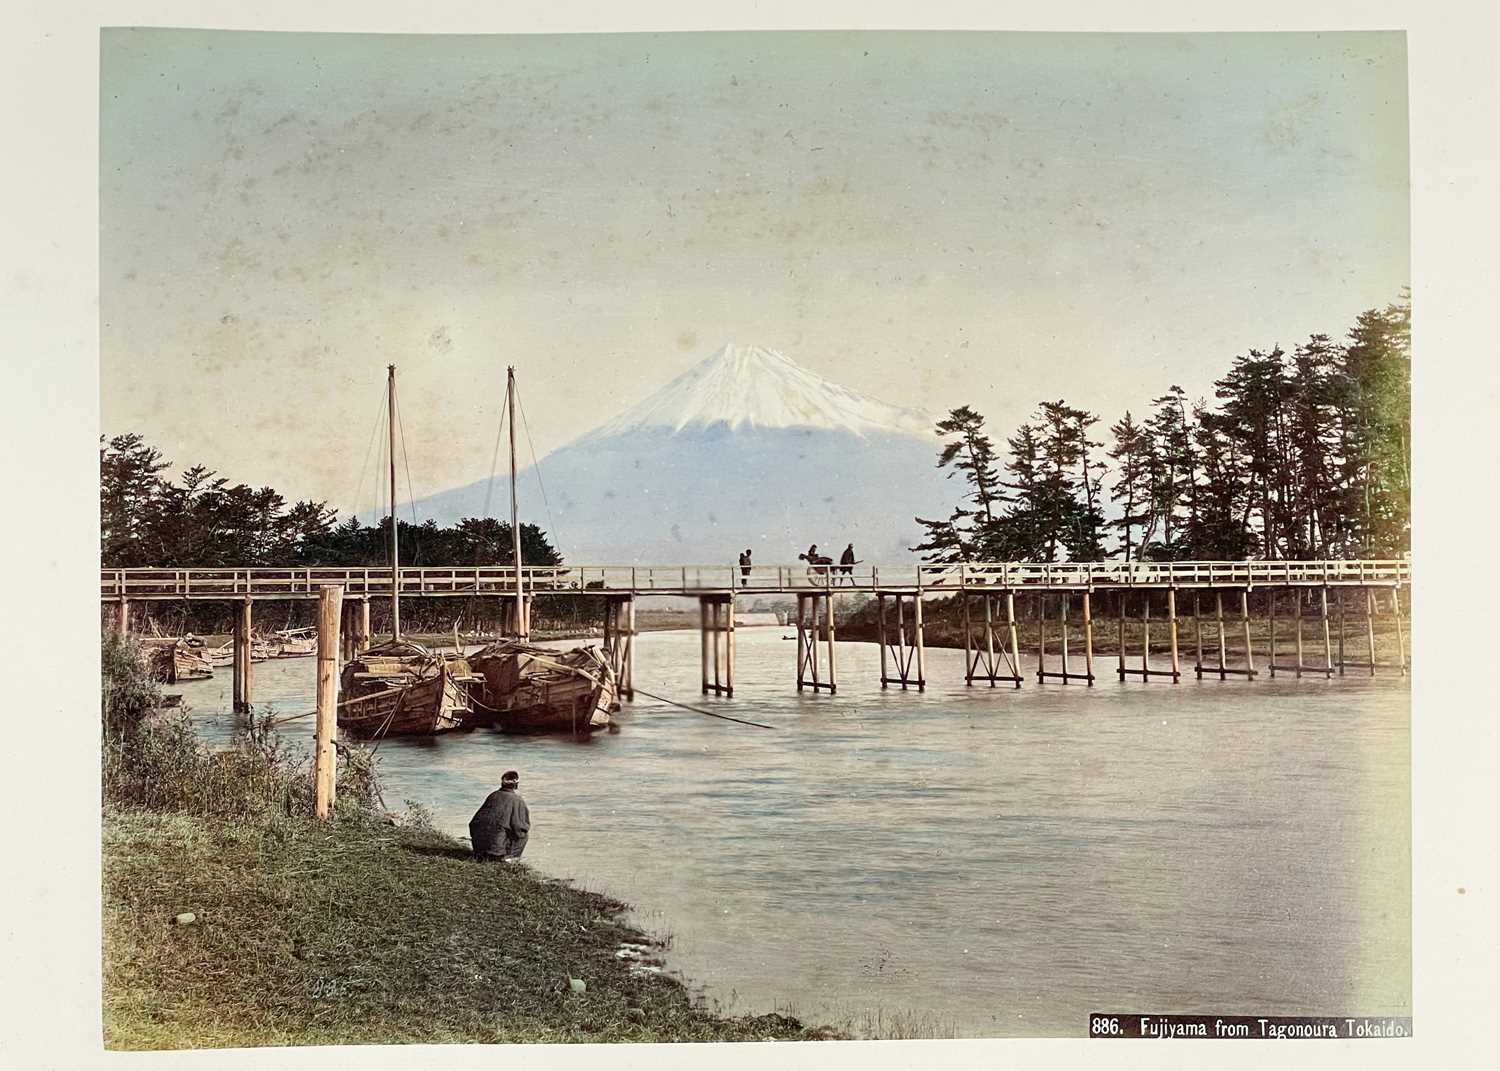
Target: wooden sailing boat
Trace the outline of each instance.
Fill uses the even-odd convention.
[[[402,639],[400,627],[399,539],[396,512],[395,451],[395,365],[388,366],[388,394],[390,445],[392,620],[392,638],[368,649],[346,663],[341,675],[338,727],[354,736],[430,735],[463,727],[471,711],[470,687],[477,683],[466,660],[448,657]]]
[[[619,708],[615,675],[609,661],[592,645],[559,652],[527,643],[529,626],[525,595],[516,489],[515,422],[516,397],[514,368],[507,368],[507,401],[510,431],[511,528],[515,583],[515,615],[517,638],[492,644],[467,658],[471,668],[482,680],[472,723],[491,725],[505,732],[526,733],[570,732],[581,735],[609,726],[611,713]]]

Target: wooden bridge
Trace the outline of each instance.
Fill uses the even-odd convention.
[[[516,570],[509,566],[366,568],[102,568],[100,600],[118,606],[118,629],[128,633],[132,602],[219,601],[239,604],[235,630],[235,702],[238,709],[251,706],[250,636],[254,601],[317,599],[324,587],[342,588],[352,620],[344,631],[346,657],[368,644],[370,598],[498,598],[506,609],[502,632],[527,637],[531,596],[592,596],[605,598],[604,643],[620,676],[622,694],[631,698],[635,599],[652,596],[696,597],[701,607],[703,692],[734,695],[734,603],[737,596],[795,595],[798,689],[837,691],[835,611],[837,596],[863,594],[876,598],[882,686],[926,688],[922,610],[925,599],[959,596],[965,644],[965,683],[1022,683],[1016,598],[1033,600],[1037,643],[1036,680],[1095,683],[1093,595],[1113,592],[1119,623],[1118,678],[1180,680],[1178,591],[1192,599],[1196,676],[1258,677],[1251,625],[1249,594],[1257,591],[1270,623],[1266,671],[1342,675],[1346,668],[1376,669],[1374,630],[1377,593],[1386,593],[1400,644],[1399,670],[1406,672],[1405,630],[1398,592],[1411,584],[1410,562],[1402,560],[911,564],[902,566],[710,565],[634,566],[588,565],[522,566],[519,597]],[[1363,595],[1369,662],[1345,660],[1345,608],[1350,592]],[[1278,596],[1292,591],[1295,661],[1277,661]],[[1304,651],[1303,608],[1315,594],[1323,663],[1308,664]],[[1223,601],[1226,593],[1237,597],[1243,642],[1236,665],[1230,655]],[[1152,603],[1163,604],[1167,662],[1152,666]],[[1202,597],[1211,599],[1216,660],[1204,661]],[[1126,613],[1133,607],[1142,628],[1141,651],[1126,658]],[[1049,621],[1056,625],[1060,668],[1048,668]],[[1070,661],[1070,627],[1081,630],[1083,666]],[[1334,659],[1330,594],[1337,609],[1338,659]]]

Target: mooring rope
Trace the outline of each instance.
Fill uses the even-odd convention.
[[[636,692],[672,706],[723,720],[765,729],[776,730],[777,727],[736,718],[674,701],[639,688],[634,688]]]

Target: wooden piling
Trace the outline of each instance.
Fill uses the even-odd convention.
[[[236,713],[250,713],[253,705],[252,620],[252,602],[248,598],[241,601],[236,615],[233,636],[233,708]]]
[[[369,648],[372,635],[370,598],[366,597],[357,600],[356,604],[354,649],[356,654],[361,654]]]
[[[1218,672],[1221,680],[1227,679],[1227,640],[1223,610],[1222,591],[1215,588],[1215,608],[1218,645]]]
[[[1200,680],[1203,675],[1203,648],[1199,594],[1196,589],[1193,594],[1193,613],[1195,629],[1195,675]]]
[[[889,681],[885,597],[884,593],[877,593],[877,637],[880,650],[880,673],[882,690],[886,689]],[[963,607],[965,642],[965,665],[969,667],[969,615],[967,594],[959,596],[963,601]],[[972,685],[972,677],[966,672],[966,684]]]
[[[1018,689],[1022,686],[1019,665],[1019,656],[1018,637],[1015,610],[1014,592],[1008,589],[1006,593],[1007,605],[1007,617],[1011,654],[1010,662],[1013,678],[1014,687]]]
[[[836,692],[837,684],[836,661],[836,634],[834,597],[831,593],[824,596],[827,617],[828,669],[828,688],[831,694]],[[920,616],[918,626],[920,630]]]
[[[1402,676],[1406,675],[1408,666],[1405,639],[1398,588],[1393,586],[1391,592],[1391,598],[1392,612],[1394,616],[1398,642],[1399,667]]]
[[[123,640],[130,638],[130,601],[122,595],[119,601],[115,625],[118,636]]]
[[[1277,654],[1276,645],[1276,594],[1274,589],[1266,588],[1266,594],[1268,609],[1269,643],[1269,651],[1268,668],[1271,679],[1275,679],[1277,666],[1276,659]]]
[[[1082,593],[1082,610],[1085,641],[1085,659],[1087,682],[1087,687],[1092,687],[1095,682],[1093,640],[1093,629],[1091,607],[1091,593],[1087,590]]]
[[[1150,668],[1149,664],[1150,648],[1150,597],[1149,591],[1144,594],[1142,602],[1142,613],[1141,617],[1142,629],[1141,668],[1143,682],[1149,681]]]
[[[986,592],[983,596],[987,665],[990,671],[990,685],[993,689],[996,685],[994,670],[995,665],[994,652],[994,639],[991,600],[990,595]]]
[[[913,600],[915,623],[915,654],[917,669],[917,686],[919,692],[925,692],[925,654],[923,622],[922,597],[919,589]],[[832,652],[832,621],[830,621],[830,652]],[[988,595],[985,602],[988,609]]]
[[[1366,599],[1366,615],[1370,676],[1376,676],[1376,650],[1374,628],[1374,604],[1372,588],[1364,588]]]
[[[340,631],[343,589],[340,585],[326,585],[319,589],[315,771],[315,814],[320,819],[328,818],[335,801],[336,781],[336,750],[335,746],[338,699]]]
[[[1060,612],[1059,616],[1062,678],[1065,684],[1069,676],[1068,616],[1070,607],[1070,595],[1065,592],[1060,597]]]
[[[1320,614],[1325,658],[1324,671],[1325,679],[1331,679],[1333,675],[1333,658],[1330,634],[1330,621],[1328,603],[1328,589],[1326,585],[1320,588]]]
[[[1039,593],[1037,597],[1038,645],[1037,679],[1039,683],[1045,681],[1045,666],[1046,634],[1045,626],[1046,618],[1045,594]]]
[[[972,654],[970,600],[967,592],[960,592],[959,597],[961,609],[961,623],[964,639],[965,687],[971,687],[974,679],[975,660]],[[882,634],[882,656],[881,669],[882,687],[886,687],[886,662],[883,638]],[[982,596],[985,602],[986,618],[988,623],[989,605],[988,594]],[[988,636],[989,630],[987,622],[986,632]],[[993,688],[993,679],[990,684]]]
[[[1337,595],[1338,611],[1338,674],[1342,677],[1345,673],[1345,644],[1346,622],[1345,605],[1346,601],[1344,589],[1340,588]]]
[[[1254,677],[1255,673],[1251,632],[1251,626],[1248,608],[1248,588],[1242,588],[1240,594],[1240,601],[1245,651],[1247,676]]]
[[[1175,588],[1168,588],[1167,593],[1168,621],[1169,631],[1172,683],[1180,683],[1181,672],[1179,662],[1177,623]]]
[[[1126,677],[1126,632],[1127,596],[1125,591],[1117,592],[1118,604],[1118,659],[1117,676],[1120,681],[1124,681]]]
[[[701,672],[701,694],[708,695],[709,689],[710,640],[709,617],[709,604],[707,600],[700,599],[700,628],[701,650],[700,666]]]
[[[1295,649],[1296,658],[1295,677],[1300,680],[1303,671],[1304,659],[1303,629],[1302,620],[1302,589],[1294,587],[1294,618],[1296,638]]]

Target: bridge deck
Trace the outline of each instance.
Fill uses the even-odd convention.
[[[524,566],[522,579],[527,593],[563,596],[631,595],[636,596],[772,595],[820,592],[853,593],[899,592],[938,596],[963,592],[1078,591],[1247,587],[1409,586],[1410,562],[1394,560],[1301,561],[1040,563],[966,563],[950,565],[855,566],[847,573],[839,567],[751,566],[748,575],[731,565],[621,566]],[[288,599],[317,598],[321,585],[343,585],[347,597],[390,597],[393,586],[390,568],[142,568],[101,570],[101,597],[104,601]],[[404,597],[506,596],[515,593],[515,570],[508,566],[402,567],[398,592]]]

